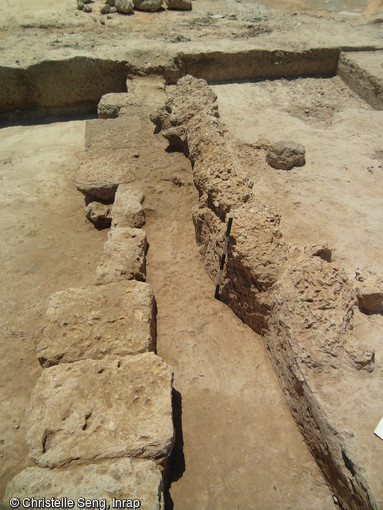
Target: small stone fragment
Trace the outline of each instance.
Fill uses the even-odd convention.
[[[99,229],[108,228],[111,226],[112,216],[112,205],[103,204],[103,203],[94,201],[88,204],[85,211],[87,219],[92,223]]]
[[[113,5],[110,9],[110,13],[113,14],[117,12],[117,10]]]
[[[278,141],[270,146],[266,155],[266,160],[269,165],[276,169],[290,170],[294,167],[304,166],[305,162],[305,148],[300,144],[289,141]]]
[[[356,271],[355,277],[357,281],[356,294],[357,297],[359,310],[366,315],[379,314],[383,314],[383,279],[373,272],[365,268],[364,269]]]
[[[102,96],[97,108],[98,113],[98,117],[103,119],[112,118],[118,118],[121,108],[129,106],[129,97],[128,93],[109,93]]]
[[[142,204],[144,197],[143,193],[127,184],[123,184],[118,187],[115,197],[115,200],[112,209],[112,227],[124,227],[141,228],[145,223],[145,215]]]
[[[110,8],[111,6],[107,3],[102,6],[101,5],[100,12],[102,14],[108,14],[110,12]]]
[[[191,0],[166,0],[166,4],[168,8],[168,9],[183,10],[191,10],[192,8],[192,4]]]
[[[91,13],[93,10],[91,6],[89,5],[84,5],[83,10],[83,11],[87,13]]]
[[[114,5],[117,11],[118,12],[124,14],[128,14],[132,13],[134,8],[133,1],[134,0],[115,0],[115,1]]]
[[[161,7],[163,0],[134,0],[134,7],[137,9],[145,11],[153,12],[158,11]]]
[[[84,1],[82,0],[77,0],[77,9],[79,10],[83,10],[84,6]]]
[[[365,345],[360,345],[356,346],[350,346],[346,348],[347,355],[349,364],[358,370],[364,370],[370,373],[374,371],[375,365],[375,353],[374,349],[369,347]]]
[[[130,280],[135,279],[141,281],[146,281],[146,261],[147,241],[145,232],[141,229],[133,228],[113,228],[108,235],[108,239],[105,244],[101,261],[97,269],[95,283],[97,285],[126,280]]]
[[[29,467],[14,477],[7,485],[5,496],[5,500],[9,501],[16,493],[19,499],[30,498],[32,494],[34,498],[41,501],[49,495],[53,495],[58,500],[64,498],[75,501],[84,498],[88,500],[97,501],[107,500],[107,504],[112,508],[112,498],[122,496],[131,498],[135,495],[140,501],[143,509],[152,510],[163,510],[163,489],[161,469],[152,460],[142,461],[137,461],[127,458],[104,461],[100,463],[83,466],[69,466],[64,470],[57,471],[38,467]]]

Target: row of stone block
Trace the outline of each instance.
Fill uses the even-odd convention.
[[[95,285],[83,288],[72,288],[55,294],[50,298],[43,335],[37,350],[38,359],[45,369],[32,392],[26,419],[27,439],[31,460],[39,467],[26,468],[7,485],[6,497],[63,498],[62,507],[68,507],[68,500],[103,500],[112,507],[114,500],[123,500],[126,508],[164,509],[162,472],[174,444],[174,432],[172,416],[172,369],[154,353],[156,328],[155,323],[156,306],[153,293],[146,280],[145,260],[147,244],[145,232],[141,228],[145,222],[142,193],[121,178],[122,166],[114,165],[118,158],[122,164],[127,148],[112,150],[103,147],[104,153],[88,147],[87,160],[80,165],[77,186],[86,196],[92,196],[102,201],[115,200],[111,210],[111,227],[96,274]],[[110,126],[95,125],[87,129],[96,139],[103,130],[107,140]]]

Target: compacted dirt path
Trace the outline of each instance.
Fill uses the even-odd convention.
[[[214,285],[206,275],[196,247],[191,216],[191,207],[195,199],[191,186],[179,188],[169,182],[162,184],[162,192],[157,194],[155,210],[148,218],[146,229],[150,246],[148,257],[148,280],[153,286],[158,306],[158,352],[175,370],[175,387],[182,397],[182,423],[185,470],[180,478],[172,484],[170,492],[175,509],[253,508],[266,509],[328,509],[333,507],[331,496],[314,461],[285,405],[279,386],[260,337],[247,327],[222,303],[214,299]],[[179,455],[176,476],[182,467]]]

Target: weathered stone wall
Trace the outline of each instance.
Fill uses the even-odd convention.
[[[186,76],[169,92],[167,103],[152,116],[152,120],[172,147],[183,150],[192,162],[194,181],[199,193],[199,203],[194,212],[196,235],[207,271],[213,279],[216,275],[224,238],[225,216],[228,212],[235,214],[226,268],[222,284],[221,299],[229,305],[238,316],[263,336],[292,414],[325,475],[345,508],[383,508],[383,493],[379,478],[379,456],[371,449],[367,463],[359,447],[342,425],[345,409],[338,408],[329,390],[350,376],[342,368],[348,349],[355,349],[357,359],[363,357],[360,341],[352,334],[352,318],[357,302],[355,289],[341,268],[331,260],[331,251],[327,247],[309,246],[302,249],[290,248],[279,228],[280,217],[252,198],[251,189],[253,185],[225,143],[214,94],[205,81]],[[363,383],[361,374],[356,370],[352,377]]]

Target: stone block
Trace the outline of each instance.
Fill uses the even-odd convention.
[[[147,241],[145,232],[141,229],[131,228],[114,228],[108,234],[108,239],[104,246],[102,258],[96,272],[95,285],[106,284],[123,280],[130,280],[135,279],[141,281],[145,281],[146,277],[146,263]]]
[[[100,119],[87,121],[85,133],[85,146],[87,150],[120,150],[125,149],[133,152],[139,148],[142,143],[140,132],[142,121],[141,115],[133,115],[124,116],[114,119]]]
[[[144,196],[141,191],[127,184],[118,187],[115,197],[115,199],[112,210],[112,227],[124,227],[141,228],[145,223],[145,214],[141,203],[144,201]]]
[[[80,161],[76,184],[78,190],[88,197],[93,197],[105,201],[113,201],[118,185],[122,183],[128,183],[134,181],[136,177],[137,163],[133,154],[127,150],[121,150],[107,151],[104,150],[100,151],[91,151],[85,152]]]
[[[160,462],[168,457],[174,444],[174,434],[172,418],[172,388],[173,374],[171,368],[160,358],[152,352],[121,358],[105,358],[101,360],[87,360],[54,366],[44,370],[31,394],[31,401],[26,413],[27,442],[31,459],[40,466],[45,467],[67,466],[73,462],[84,463],[125,457],[155,459]]]
[[[66,501],[73,500],[77,509],[77,501],[81,498],[91,500],[105,501],[112,508],[113,498],[129,500],[139,500],[142,508],[149,510],[164,510],[164,504],[161,469],[152,461],[137,461],[126,458],[113,461],[105,461],[101,463],[82,466],[76,466],[54,470],[37,467],[29,467],[14,477],[7,485],[5,496],[5,501],[17,496],[20,499],[28,498],[43,499],[49,499],[53,497],[61,502],[59,509],[68,509]],[[133,503],[129,508],[134,508]]]
[[[94,201],[87,205],[85,212],[87,218],[90,222],[94,224],[96,228],[101,229],[110,227],[112,219],[111,212],[112,208],[110,204],[104,204],[100,202]]]
[[[121,108],[125,107],[129,105],[129,98],[128,93],[109,93],[102,96],[97,109],[99,118],[105,119],[110,118],[115,118],[119,117],[120,112]]]
[[[50,299],[43,331],[43,337],[38,346],[37,355],[42,366],[47,367],[61,363],[75,362],[84,359],[101,359],[107,355],[124,356],[146,352],[155,349],[155,301],[152,289],[148,284],[141,282],[129,281],[100,286],[92,286],[81,288],[72,288],[53,294]]]

